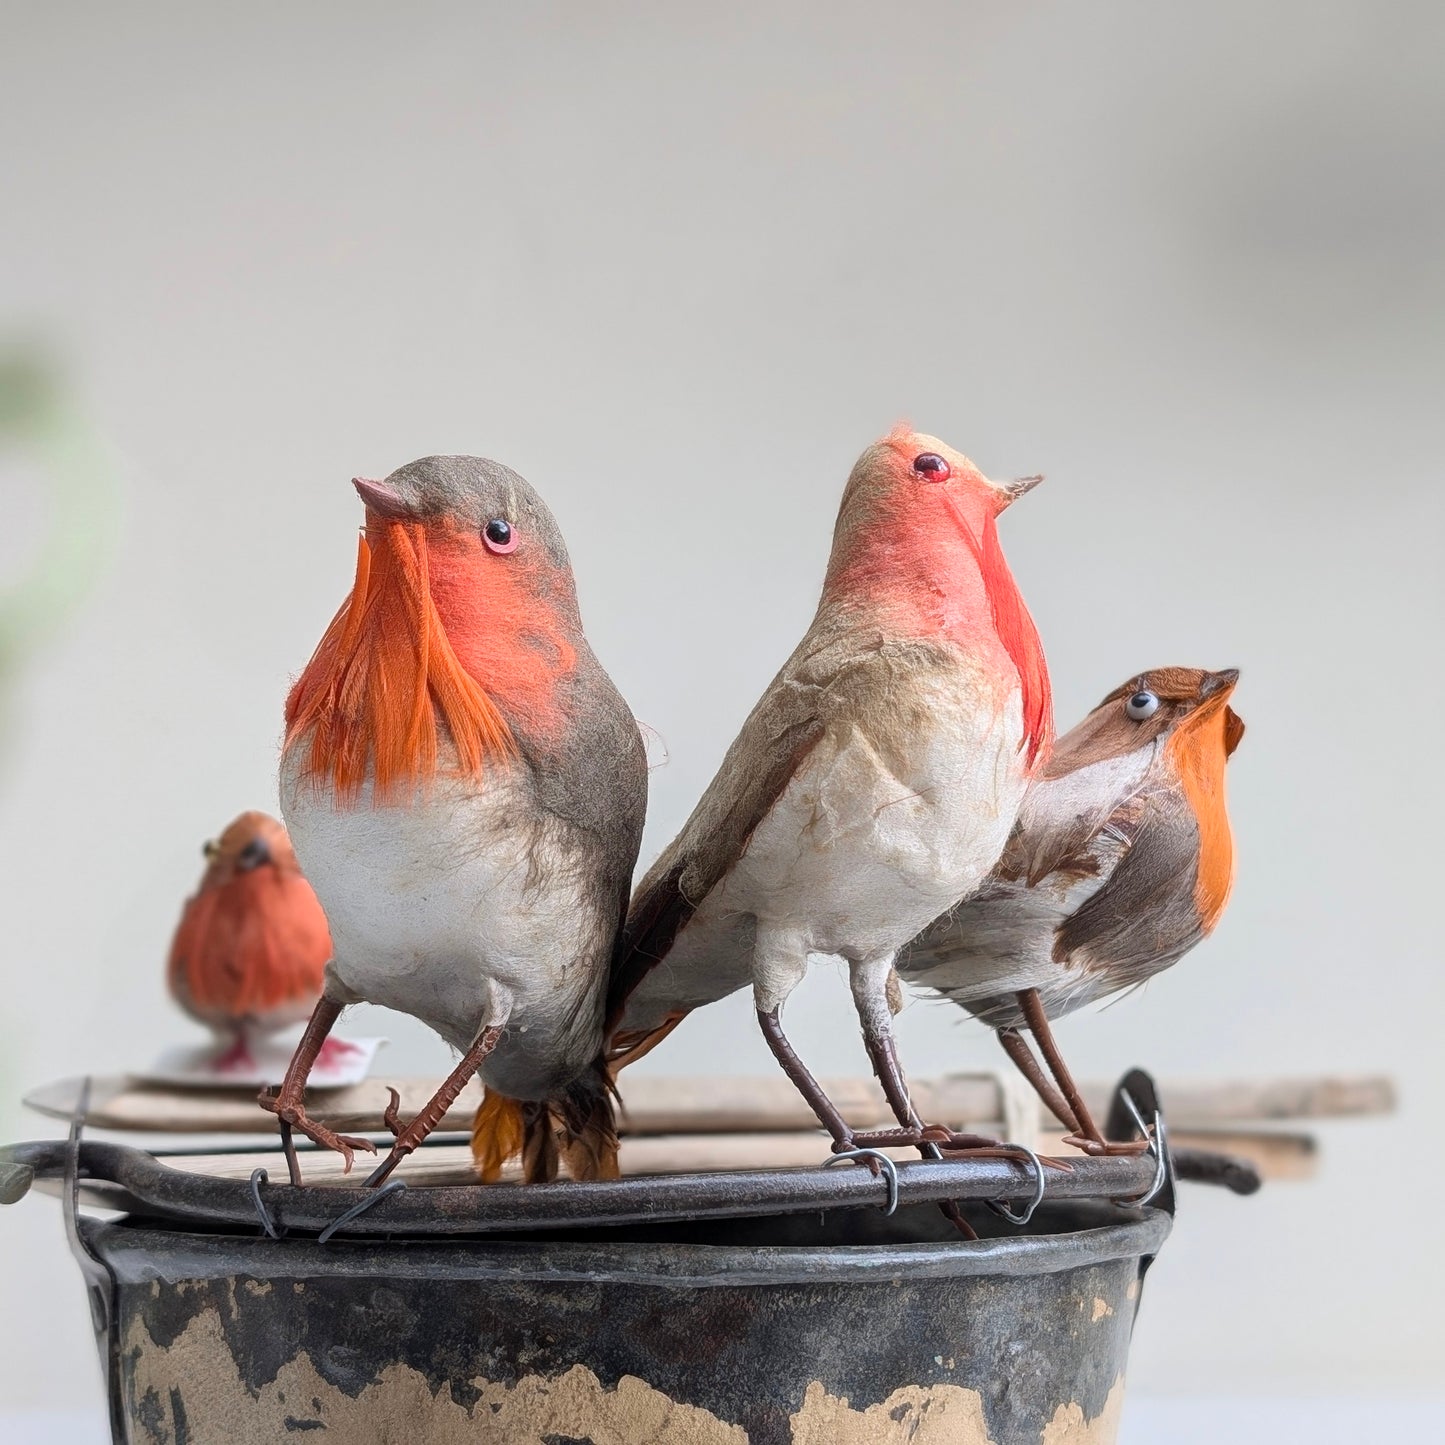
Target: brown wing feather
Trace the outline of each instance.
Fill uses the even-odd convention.
[[[1204,932],[1193,900],[1199,853],[1198,831],[1186,802],[1171,791],[1150,795],[1143,815],[1132,821],[1133,841],[1106,884],[1059,927],[1053,951],[1054,960],[1106,973],[1116,989],[1126,987],[1168,967],[1200,940]]]
[[[693,829],[691,825],[658,861],[639,886],[628,915],[608,991],[608,1032],[617,1025],[628,998],[651,969],[666,956],[677,936],[703,900],[745,850],[754,831],[777,800],[821,734],[822,720],[812,716],[786,728],[770,749],[762,753],[767,767],[729,769],[738,752],[758,754],[751,748],[739,748],[749,737],[749,726],[763,709],[761,704],[741,733],[693,817],[716,810],[716,820],[703,835],[703,845],[685,854],[679,844]],[[733,795],[718,809],[723,781],[742,785],[727,790]]]

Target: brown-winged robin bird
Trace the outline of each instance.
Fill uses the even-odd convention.
[[[759,1023],[774,1054],[841,1150],[876,1143],[917,1143],[922,1136],[892,1039],[889,987],[895,953],[928,921],[984,881],[1007,841],[1027,784],[1048,753],[1052,728],[1048,674],[1037,634],[1003,556],[996,527],[997,515],[1038,480],[991,482],[965,457],[934,438],[901,427],[863,452],[845,486],[820,603],[807,634],[751,713],[684,829],[652,867],[634,895],[609,1005],[611,1058],[615,1068],[639,1056],[687,1012],[751,984]],[[789,1044],[779,1020],[783,1005],[818,954],[845,959],[866,1047],[901,1129],[855,1135]],[[954,1135],[954,1147],[997,1143]]]
[[[574,1176],[615,1174],[616,1139],[608,1079],[599,1064],[605,992],[641,835],[648,782],[637,722],[584,639],[567,549],[548,507],[519,475],[493,460],[438,455],[403,466],[383,481],[355,480],[367,513],[354,586],[288,698],[281,780],[283,810],[301,861],[327,912],[335,945],[322,996],[278,1096],[262,1100],[283,1122],[347,1158],[370,1141],[341,1137],[306,1117],[301,1094],[310,1059],[345,1005],[364,1000],[413,1014],[463,1053],[461,1061],[427,1106],[405,1127],[387,1110],[396,1143],[369,1181],[379,1181],[435,1127],[470,1078],[479,1073],[487,1088],[474,1141],[485,1174],[494,1174],[505,1156],[522,1150],[530,1179],[555,1175],[559,1149]]]
[[[1049,1020],[1136,985],[1173,964],[1216,927],[1231,891],[1235,856],[1225,799],[1225,766],[1245,727],[1229,705],[1239,672],[1170,667],[1141,673],[1118,688],[1058,742],[1050,760],[1030,788],[1004,855],[981,890],[932,924],[900,954],[897,969],[908,982],[938,991],[995,1028],[1007,1051],[1072,1134],[1070,1142],[1091,1153],[1128,1152],[1146,1144],[1106,1144],[1052,1038]],[[1018,1030],[1031,1031],[1058,1086],[1051,1086]]]
[[[327,921],[316,895],[302,874],[284,826],[266,814],[250,810],[232,821],[217,839],[205,844],[206,868],[196,893],[186,902],[171,944],[167,975],[170,994],[185,1012],[214,1031],[225,1047],[207,1065],[220,1074],[249,1071],[256,1065],[251,1050],[255,1040],[308,1018],[321,994],[323,971],[332,951]],[[353,1047],[332,1039],[333,1051],[346,1051]]]

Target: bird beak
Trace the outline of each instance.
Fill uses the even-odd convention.
[[[413,511],[396,489],[385,482],[354,477],[352,483],[369,511],[387,520],[406,520],[412,518]]]
[[[1008,500],[1004,503],[1005,507],[1024,495],[1045,479],[1040,474],[995,484],[1005,495]]]
[[[1226,757],[1232,755],[1244,735],[1245,725],[1238,715],[1226,705],[1237,683],[1240,673],[1236,667],[1207,674],[1200,688],[1200,705],[1192,716],[1201,723],[1222,709],[1224,714],[1224,740]]]
[[[1201,700],[1221,695],[1226,698],[1231,694],[1240,676],[1239,668],[1230,668],[1206,675],[1200,689]]]

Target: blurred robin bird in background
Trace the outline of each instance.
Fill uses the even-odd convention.
[[[463,1053],[461,1061],[422,1112],[403,1126],[394,1096],[386,1116],[396,1142],[368,1182],[376,1184],[435,1127],[470,1078],[480,1073],[488,1091],[476,1122],[474,1146],[483,1177],[494,1177],[505,1157],[521,1152],[528,1179],[552,1178],[562,1155],[574,1177],[615,1176],[617,1147],[609,1080],[600,1062],[604,997],[641,835],[648,783],[643,745],[635,720],[583,636],[570,561],[555,519],[530,485],[506,466],[476,457],[429,457],[401,468],[382,481],[355,480],[367,513],[354,586],[288,698],[281,782],[283,811],[307,873],[328,911],[335,947],[320,1000],[279,1094],[261,1102],[281,1119],[293,1181],[300,1180],[289,1138],[292,1127],[350,1159],[371,1141],[343,1137],[307,1118],[301,1093],[310,1061],[344,1006],[362,999],[415,1015]]]
[[[307,1019],[320,997],[324,970],[332,951],[327,921],[317,896],[302,874],[284,826],[263,812],[247,811],[204,848],[207,865],[197,892],[187,901],[171,944],[167,986],[184,1012],[213,1030],[227,1046],[208,1063],[218,1073],[251,1071],[255,1066],[251,1048],[256,1039]],[[330,1039],[332,1054],[351,1052],[353,1046]]]
[[[1215,928],[1229,898],[1234,874],[1234,850],[1225,797],[1225,765],[1243,736],[1245,726],[1229,705],[1239,672],[1169,667],[1141,673],[1114,691],[1058,743],[1043,772],[1030,787],[1004,855],[983,887],[920,934],[901,952],[897,969],[909,983],[936,990],[995,1028],[1007,1051],[1071,1134],[1069,1142],[1092,1154],[1147,1148],[1147,1142],[1106,1143],[1058,1051],[1048,1021],[1136,985],[1169,967]],[[1024,1026],[1033,1034],[1054,1081],[1046,1078],[1020,1032]]]

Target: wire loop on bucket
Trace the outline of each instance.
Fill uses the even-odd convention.
[[[1168,1175],[1168,1152],[1166,1127],[1161,1110],[1155,1109],[1152,1128],[1145,1121],[1137,1104],[1128,1090],[1120,1088],[1118,1096],[1126,1107],[1141,1135],[1150,1142],[1147,1152],[1156,1160],[1155,1175],[1149,1188],[1137,1197],[1114,1198],[1111,1202],[1124,1207],[1142,1207],[1154,1199],[1165,1185]]]
[[[274,1240],[282,1238],[261,1196],[260,1188],[261,1184],[270,1182],[266,1168],[258,1167],[252,1171],[249,1181],[252,1199],[260,1222],[266,1236]]]
[[[370,1193],[359,1203],[353,1206],[325,1227],[317,1236],[317,1244],[325,1244],[340,1229],[370,1210],[383,1199],[404,1192],[407,1187],[405,1180],[397,1179]]]
[[[1035,1187],[1033,1196],[1022,1212],[1015,1213],[1006,1200],[990,1200],[986,1203],[992,1211],[1012,1224],[1023,1226],[1030,1222],[1043,1199],[1045,1191],[1045,1177],[1043,1165],[1036,1152],[1026,1145],[1010,1145],[1029,1157],[1032,1163],[1035,1177]]]
[[[878,1162],[887,1187],[888,1197],[883,1212],[887,1217],[893,1215],[897,1209],[899,1201],[899,1188],[896,1164],[888,1155],[877,1149],[863,1148],[848,1150],[840,1150],[825,1160],[822,1167],[826,1169],[841,1161],[872,1159]]]

